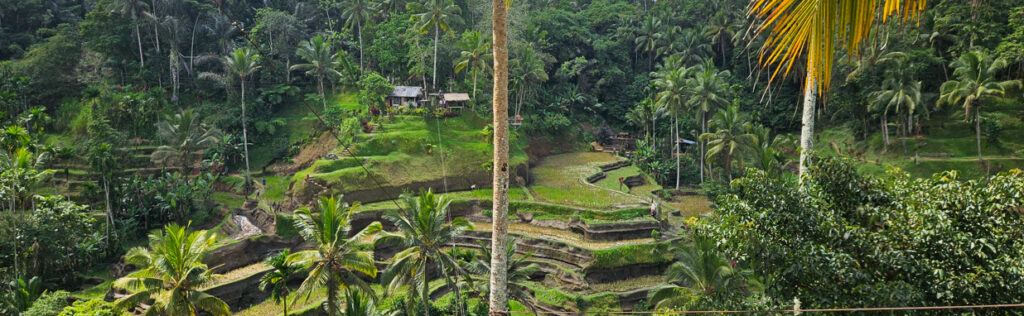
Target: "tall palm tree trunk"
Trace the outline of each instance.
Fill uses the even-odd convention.
[[[363,40],[362,33],[361,22],[357,20],[357,28],[359,33],[358,36],[359,43],[360,63],[359,67],[360,73],[360,78],[362,75],[364,65],[363,52]]]
[[[813,76],[812,72],[808,71],[808,77],[805,81],[802,115],[802,124],[800,140],[800,145],[801,149],[800,153],[799,166],[800,183],[803,183],[802,176],[806,174],[808,170],[808,165],[810,161],[811,152],[813,148],[814,119],[817,88],[816,80]]]
[[[250,182],[250,168],[248,147],[247,132],[245,93],[245,80],[244,75],[241,79],[241,97],[242,111],[243,133],[243,145],[245,156],[245,160],[246,170],[245,174],[246,178],[245,185],[245,190],[246,194],[248,194]]]
[[[283,315],[286,316],[288,316],[288,309],[287,294],[285,294],[282,298],[283,311]]]
[[[976,141],[978,156],[979,166],[983,168],[984,166],[984,162],[982,154],[981,144],[980,123],[980,107],[975,107],[975,117]]]
[[[431,90],[436,89],[436,85],[437,55],[439,35],[439,22],[435,24],[435,29],[433,63],[433,70],[431,86]]]
[[[327,288],[327,298],[328,316],[334,316],[338,315],[339,308],[337,299],[338,291],[338,285],[333,275],[328,277]]]
[[[475,98],[477,90],[478,71],[477,67],[474,67],[473,74],[473,96],[472,96],[474,103],[474,110],[475,108],[475,104],[476,100]]]
[[[141,40],[140,30],[138,25],[136,24],[134,28],[134,30],[138,47],[140,63],[140,70],[145,67],[144,55],[143,52]]]
[[[678,117],[678,113],[674,116],[673,129],[674,127],[673,138],[675,151],[676,165],[676,174],[675,189],[679,191],[680,185],[680,169],[681,171],[680,162],[680,155],[679,134]]]
[[[325,93],[323,83],[323,76],[322,74],[318,76],[318,88],[322,102],[323,106],[323,110],[325,113],[327,109]]]
[[[494,151],[493,180],[493,216],[492,239],[491,243],[492,251],[490,278],[489,315],[494,316],[503,315],[508,306],[507,287],[507,223],[509,179],[508,134],[508,56],[506,20],[506,4],[504,0],[492,0],[493,52],[494,63],[493,98]]]
[[[700,179],[701,183],[703,184],[705,180],[705,167],[704,169],[705,161],[705,157],[704,153],[705,141],[698,139],[699,143],[700,151],[699,155]],[[701,134],[706,133],[706,113],[702,112],[701,119]]]

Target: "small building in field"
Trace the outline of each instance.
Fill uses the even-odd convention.
[[[470,101],[470,96],[466,93],[443,93],[441,100],[441,107],[446,107],[452,109],[462,109],[466,103]]]
[[[424,97],[423,88],[416,86],[395,86],[393,90],[389,95],[387,101],[387,105],[390,107],[405,107],[416,108],[422,106],[420,101]]]

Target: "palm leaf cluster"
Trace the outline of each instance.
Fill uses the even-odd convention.
[[[217,315],[230,315],[229,308],[225,302],[199,290],[215,281],[213,275],[202,259],[215,243],[216,235],[207,231],[189,231],[187,226],[168,224],[163,231],[149,235],[150,249],[139,247],[132,248],[125,256],[125,262],[141,268],[114,282],[114,287],[127,290],[131,293],[115,302],[115,310],[123,311],[133,307],[149,305],[143,310],[143,315],[194,315],[202,311]]]

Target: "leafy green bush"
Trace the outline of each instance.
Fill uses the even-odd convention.
[[[65,291],[46,292],[27,310],[21,315],[26,316],[55,316],[61,313],[64,308],[68,306],[68,302],[70,298],[70,294]]]
[[[76,301],[70,306],[64,308],[58,316],[112,316],[116,315],[112,312],[113,303],[104,301],[103,299],[97,298],[86,301]]]
[[[857,174],[852,161],[826,157],[812,159],[811,171],[802,188],[794,181],[782,180],[757,172],[735,181],[736,193],[721,196],[715,217],[705,217],[693,224],[695,235],[706,236],[721,245],[726,258],[735,258],[769,282],[765,287],[767,296],[784,300],[797,296],[810,308],[849,306],[919,306],[965,304],[1012,301],[1024,295],[1024,270],[1020,269],[1024,251],[1020,244],[1020,231],[1009,227],[1024,227],[1024,173],[1018,170],[999,174],[987,180],[961,181],[955,171],[935,174],[929,179],[919,179],[895,170],[882,178]]]
[[[295,225],[294,218],[291,216],[285,214],[277,213],[275,215],[276,221],[276,225],[275,230],[277,235],[284,238],[290,238],[298,236],[298,229]]]

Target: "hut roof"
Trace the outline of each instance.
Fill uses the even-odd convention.
[[[395,97],[413,98],[418,97],[422,95],[422,88],[417,86],[395,86],[393,91],[391,92],[390,96]]]
[[[459,102],[468,101],[471,99],[470,98],[469,94],[465,93],[445,93],[443,96],[444,100],[448,102]]]

